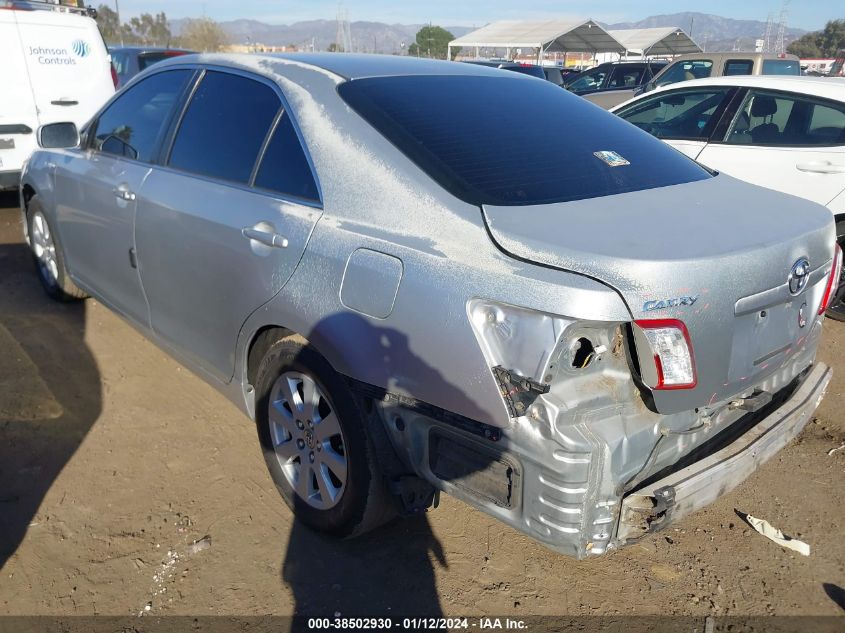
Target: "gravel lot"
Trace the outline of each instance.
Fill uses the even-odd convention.
[[[426,517],[394,523],[355,541],[331,542],[294,523],[266,473],[254,428],[230,403],[97,302],[58,306],[43,295],[22,238],[15,196],[0,196],[0,614],[245,614],[384,615],[388,614],[505,615],[559,614],[840,615],[845,607],[845,548],[841,528],[845,520],[845,450],[827,455],[845,442],[845,324],[828,321],[820,359],[834,367],[834,379],[816,418],[797,439],[737,489],[703,511],[637,545],[598,559],[580,562],[558,556],[515,531],[448,497]],[[734,509],[763,518],[812,546],[810,558],[785,550],[747,528]]]

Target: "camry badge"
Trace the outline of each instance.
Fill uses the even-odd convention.
[[[691,306],[697,301],[698,297],[697,295],[695,296],[684,296],[662,300],[656,300],[646,301],[643,306],[643,311],[650,311],[668,308],[668,307]]]
[[[789,290],[792,296],[797,295],[803,291],[807,284],[809,279],[810,267],[809,261],[806,257],[802,257],[793,264],[787,279]]]
[[[800,308],[799,307],[798,320],[799,328],[804,328],[807,322],[805,314],[805,309],[808,305],[804,302]]]

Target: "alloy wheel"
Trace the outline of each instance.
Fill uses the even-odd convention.
[[[32,249],[37,259],[40,272],[44,279],[52,285],[58,285],[58,264],[55,245],[48,223],[42,212],[36,211],[32,217],[31,234]]]
[[[346,445],[334,406],[313,378],[306,374],[298,372],[285,372],[274,382],[270,394],[268,415],[270,435],[276,456],[286,479],[298,496],[312,507],[323,510],[333,507],[340,501],[347,484],[347,462]]]

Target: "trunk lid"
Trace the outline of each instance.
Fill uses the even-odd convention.
[[[719,175],[702,181],[585,200],[536,206],[483,206],[483,213],[492,238],[505,252],[520,259],[587,275],[613,287],[626,302],[634,319],[680,319],[687,327],[693,347],[698,379],[695,389],[653,392],[656,407],[665,414],[705,406],[747,390],[784,366],[805,345],[814,326],[833,254],[834,228],[831,212],[819,205]],[[794,264],[803,258],[809,260],[810,276],[805,288],[796,295],[790,293],[788,280]],[[800,325],[799,311],[807,322]]]

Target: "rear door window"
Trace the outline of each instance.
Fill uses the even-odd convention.
[[[273,121],[281,106],[280,99],[269,85],[240,75],[208,70],[195,92],[181,122],[170,154],[169,165],[174,168],[201,175],[244,184],[248,184],[257,159]]]
[[[758,90],[750,90],[727,135],[725,142],[738,145],[773,146],[793,147],[802,146],[826,146],[845,144],[845,106],[839,104],[802,95],[794,95]]]
[[[115,99],[97,120],[93,148],[102,152],[145,162],[152,162],[156,155],[175,104],[182,94],[193,72],[189,70],[174,70],[156,74],[139,82]]]
[[[280,119],[265,151],[254,182],[254,186],[309,201],[319,201],[319,192],[306,155],[289,115],[285,112]]]
[[[801,73],[799,60],[773,59],[765,59],[762,64],[762,75],[800,75]]]
[[[683,81],[706,78],[710,76],[712,72],[713,61],[707,60],[693,60],[691,61],[683,61],[673,64],[663,73],[656,80],[656,86],[662,86]]]
[[[753,71],[753,61],[744,59],[733,59],[725,62],[723,73],[724,76],[743,75],[750,75]]]
[[[616,112],[618,116],[661,139],[690,140],[708,140],[724,110],[732,93],[732,89],[727,87],[710,87],[703,89],[682,89],[679,85],[679,89],[645,98]]]

